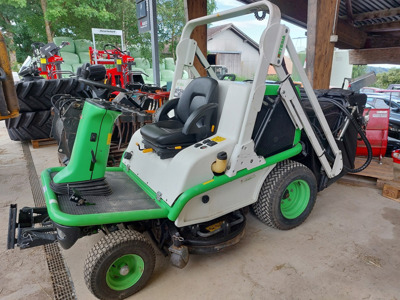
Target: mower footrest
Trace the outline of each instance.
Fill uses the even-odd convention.
[[[17,223],[17,204],[13,204],[10,206],[9,223],[7,245],[7,249],[13,249],[16,245],[23,249],[52,243],[57,241],[57,234],[53,223],[49,220],[47,210],[45,207],[38,208],[24,207],[19,212]],[[18,228],[17,239],[16,236],[17,227]]]

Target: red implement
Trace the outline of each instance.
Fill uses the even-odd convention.
[[[366,129],[366,135],[371,145],[372,149],[372,154],[373,156],[382,158],[385,155],[387,146],[388,138],[389,116],[389,109],[376,109],[373,108],[369,109],[364,109],[364,117],[367,113],[369,116],[369,120]],[[357,142],[357,146],[356,155],[361,156],[367,156],[367,149],[363,141],[359,139]]]

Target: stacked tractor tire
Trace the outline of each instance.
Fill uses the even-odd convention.
[[[53,116],[51,112],[52,104],[52,96],[60,94],[67,94],[78,97],[85,96],[84,85],[73,78],[67,78],[46,80],[42,77],[33,77],[28,80],[21,81],[15,85],[20,107],[20,115],[16,118],[6,120],[6,126],[11,140],[18,141],[22,141],[42,139],[50,137]]]

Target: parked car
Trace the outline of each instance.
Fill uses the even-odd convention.
[[[382,90],[380,88],[372,87],[364,87],[360,89],[359,92],[362,93],[368,94],[371,93],[378,93]]]
[[[376,108],[386,108],[390,107],[391,111],[391,113],[398,114],[400,120],[400,98],[381,93],[376,93],[372,94],[367,94],[367,103],[371,105],[371,107]]]
[[[388,89],[386,90],[382,90],[378,92],[386,95],[390,98],[395,101],[400,102],[400,90],[395,90],[397,89],[388,90]]]
[[[400,84],[390,84],[387,89],[390,90],[400,90]]]

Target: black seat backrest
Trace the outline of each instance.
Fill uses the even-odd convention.
[[[183,92],[181,97],[177,105],[176,112],[178,118],[184,123],[193,111],[199,107],[206,104],[211,103],[217,103],[218,95],[218,83],[215,79],[207,77],[200,77],[192,80]]]

